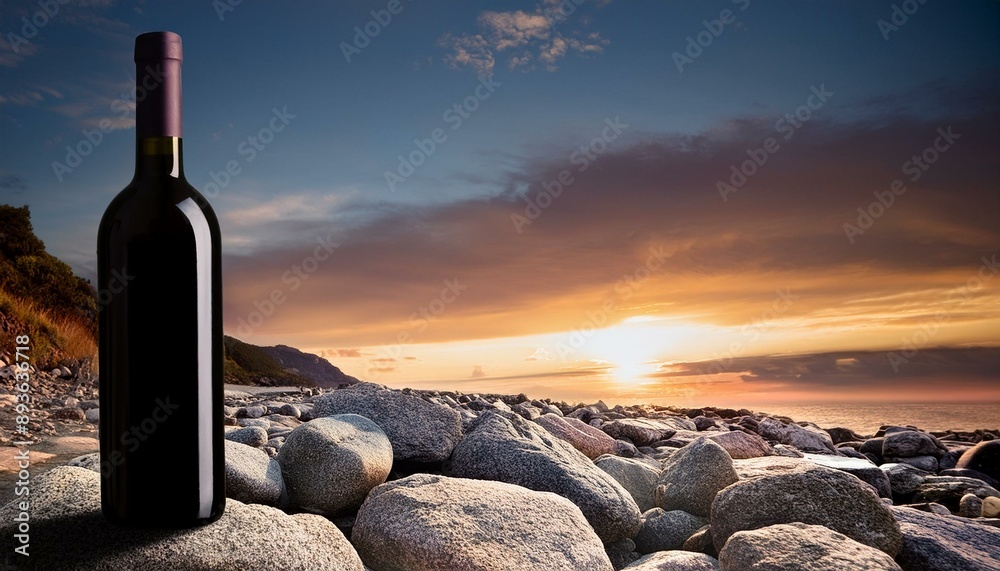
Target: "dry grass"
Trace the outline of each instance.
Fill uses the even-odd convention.
[[[53,367],[65,361],[80,359],[86,357],[96,358],[98,347],[90,328],[79,318],[56,316],[28,301],[17,298],[0,289],[0,353],[14,353],[16,335],[30,335],[32,358],[36,366],[44,368]]]

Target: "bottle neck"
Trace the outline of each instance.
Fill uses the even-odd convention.
[[[166,176],[183,180],[184,176],[182,157],[182,139],[178,137],[147,137],[137,139],[136,164],[136,177],[162,177]]]

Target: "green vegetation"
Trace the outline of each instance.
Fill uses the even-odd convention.
[[[43,243],[33,232],[28,206],[19,208],[0,204],[0,347],[5,350],[14,347],[14,337],[25,333],[31,337],[32,353],[36,366],[47,368],[85,358],[95,358],[97,351],[97,302],[96,293],[88,281],[74,275],[68,265],[46,252]]]

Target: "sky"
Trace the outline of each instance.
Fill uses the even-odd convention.
[[[351,375],[392,386],[518,393],[569,400],[754,406],[771,403],[1000,401],[1000,2],[942,2],[705,0],[697,2],[550,1],[510,2],[138,2],[70,0],[48,15],[43,2],[3,2],[0,28],[0,202],[30,206],[35,229],[51,251],[87,279],[96,276],[96,230],[104,208],[132,176],[134,151],[134,36],[147,31],[171,29],[183,37],[184,144],[186,178],[206,195],[221,219],[226,333],[258,345],[286,344],[321,355]]]

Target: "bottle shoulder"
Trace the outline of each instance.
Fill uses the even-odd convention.
[[[186,221],[188,225],[207,226],[215,235],[219,235],[219,225],[217,216],[206,198],[184,179],[137,179],[132,180],[110,203],[102,217],[99,228],[99,236],[104,236],[109,232],[127,227],[133,232],[143,229],[148,232],[154,232],[159,228],[176,228],[178,224]]]

